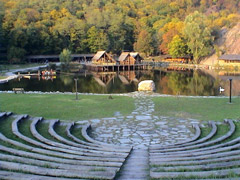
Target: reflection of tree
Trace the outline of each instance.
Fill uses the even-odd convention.
[[[171,94],[194,95],[203,95],[207,96],[212,95],[216,95],[217,93],[217,89],[219,85],[219,81],[214,81],[208,76],[197,71],[194,71],[192,75],[192,73],[186,73],[172,72],[167,74],[161,81],[161,86],[166,86],[163,88],[164,92],[163,93]]]
[[[217,81],[215,81],[208,76],[204,75],[206,74],[201,74],[197,71],[196,70],[193,74],[193,77],[188,85],[189,93],[193,95],[209,96],[210,95],[217,95],[217,89],[219,85],[219,82]]]
[[[64,85],[65,86],[72,84],[73,84],[73,77],[68,75],[62,75],[61,73],[60,78]]]

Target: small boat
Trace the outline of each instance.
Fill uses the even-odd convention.
[[[26,75],[24,75],[23,78],[30,79],[31,77],[32,76]]]
[[[54,71],[51,69],[50,71],[46,70],[42,71],[41,74],[43,76],[51,76],[56,75],[56,71]]]

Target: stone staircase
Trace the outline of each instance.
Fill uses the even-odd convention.
[[[196,134],[187,140],[170,145],[159,145],[155,144],[151,145],[147,148],[115,145],[97,141],[89,136],[91,129],[91,124],[80,124],[72,122],[64,122],[57,119],[48,120],[41,117],[33,117],[26,115],[17,115],[10,112],[2,112],[0,115],[0,179],[27,180],[25,179],[44,180],[57,179],[61,180],[70,179],[104,179],[127,180],[140,180],[157,179],[161,180],[174,179],[180,179],[184,180],[191,179],[230,179],[235,180],[240,179],[240,139],[239,132],[240,122],[230,120],[226,120],[225,123],[220,125],[214,122],[209,122],[210,132],[204,136],[202,133],[203,128],[196,124],[192,124]],[[227,131],[224,135],[220,136],[218,132],[221,131],[221,127],[227,127]]]
[[[240,138],[236,129],[237,129],[235,124],[238,123],[231,120],[225,120],[225,126],[228,126],[228,132],[222,136],[217,137],[218,127],[215,122],[208,122],[211,129],[210,133],[204,137],[189,141],[175,144],[174,145],[166,146],[153,145],[149,147],[150,176],[151,178],[156,179],[212,179],[210,178],[219,179],[240,179]],[[196,130],[196,136],[199,136],[199,132]]]
[[[41,117],[31,117],[27,115],[15,115],[11,113],[0,113],[0,126],[2,127],[0,133],[0,179],[114,179],[116,175],[122,166],[132,149],[132,147],[127,147],[101,143],[92,139],[88,135],[87,130],[91,127],[88,125],[79,125],[72,123],[67,123],[56,120],[46,120]],[[81,137],[77,137],[72,133],[75,128],[81,132]],[[45,127],[48,126],[46,133],[42,134],[41,126]],[[59,129],[66,129],[63,131],[56,131]]]

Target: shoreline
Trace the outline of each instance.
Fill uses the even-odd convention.
[[[228,96],[196,96],[178,95],[173,95],[163,94],[148,92],[143,92],[136,91],[132,92],[126,93],[108,94],[92,93],[82,93],[78,92],[78,95],[87,95],[104,96],[125,96],[132,97],[140,95],[144,96],[155,97],[167,97],[184,98],[222,98],[226,99],[230,97]],[[31,94],[48,95],[74,95],[77,93],[73,92],[61,92],[57,91],[51,92],[31,91],[24,91],[24,94]],[[0,91],[0,94],[5,94],[3,93],[10,94],[14,94],[14,91]],[[237,98],[240,96],[232,96],[232,98]]]
[[[0,79],[0,84],[5,83],[16,78],[18,78],[18,75],[14,74],[18,72],[23,72],[37,70],[41,68],[45,68],[49,66],[49,64],[47,64],[45,65],[39,66],[26,68],[14,69],[9,71],[4,74],[6,76],[8,76],[6,78],[2,79]]]

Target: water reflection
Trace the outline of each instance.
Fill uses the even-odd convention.
[[[234,72],[205,70],[195,70],[180,68],[175,69],[173,68],[161,68],[159,69],[144,71],[133,71],[111,72],[89,72],[81,69],[58,71],[57,76],[34,76],[16,79],[4,84],[0,84],[0,90],[12,90],[12,88],[20,87],[25,89],[27,91],[40,91],[47,92],[51,91],[70,92],[75,92],[74,78],[78,78],[78,92],[97,93],[124,93],[136,91],[138,83],[143,80],[152,79],[156,85],[156,92],[161,94],[184,95],[215,96],[220,95],[219,88],[221,85],[225,90],[222,95],[229,95],[229,78],[233,78],[233,95],[238,96],[240,95],[240,72]]]

